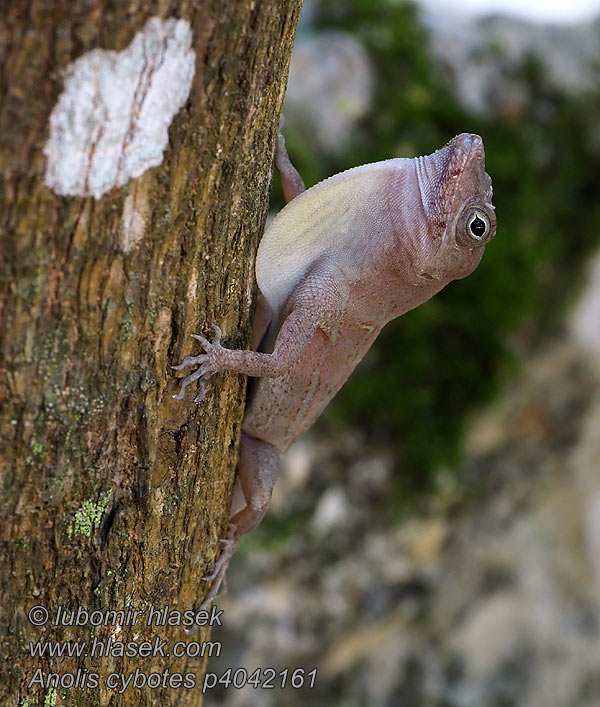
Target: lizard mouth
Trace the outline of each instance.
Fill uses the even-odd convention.
[[[447,150],[446,163],[441,181],[441,186],[438,197],[442,204],[451,204],[455,195],[462,183],[462,178],[466,173],[478,171],[485,174],[485,156],[482,138],[476,134],[463,133],[457,136],[446,145],[442,150]],[[492,181],[488,178],[490,186]]]

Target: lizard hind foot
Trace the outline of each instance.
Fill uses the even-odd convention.
[[[227,586],[226,579],[226,573],[231,559],[235,553],[240,538],[236,536],[236,525],[230,525],[226,538],[222,539],[223,549],[218,559],[215,563],[210,573],[202,578],[206,581],[211,581],[212,585],[206,596],[196,611],[198,612],[207,610],[221,590],[226,591]],[[197,631],[198,626],[194,626],[185,630],[186,634],[191,635]]]

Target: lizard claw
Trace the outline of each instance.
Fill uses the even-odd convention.
[[[199,403],[203,402],[204,399],[206,395],[204,380],[200,380],[198,385],[199,391],[198,395],[195,397],[194,402]]]
[[[185,356],[180,364],[171,366],[172,369],[177,370],[181,370],[192,365],[199,364],[206,360],[208,358],[206,354],[204,354],[197,356]]]
[[[217,346],[220,345],[221,338],[222,336],[222,332],[219,326],[215,324],[214,326],[213,324],[214,338],[213,345]]]
[[[214,347],[220,346],[221,336],[222,338],[222,333],[221,329],[217,325],[213,325],[214,334],[214,338],[212,342],[208,341],[205,337],[195,334],[190,335],[201,343],[201,344],[207,351]]]
[[[206,349],[208,349],[211,347],[211,343],[207,339],[200,335],[195,334],[191,334],[191,337],[199,341],[202,346]]]

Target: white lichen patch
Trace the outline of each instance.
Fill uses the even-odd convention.
[[[168,141],[168,129],[174,116],[188,99],[195,68],[195,52],[191,49],[192,33],[188,21],[153,17],[122,52],[96,49],[86,53],[69,66],[65,74],[65,87],[50,117],[50,136],[44,148],[47,161],[44,183],[57,194],[64,195],[100,197],[114,187],[123,185],[152,167],[160,164]]]
[[[123,209],[120,233],[120,242],[125,253],[130,252],[142,239],[145,231],[146,223],[146,216],[143,210],[139,208],[140,204],[136,204],[136,199],[133,193],[129,193],[125,199]]]

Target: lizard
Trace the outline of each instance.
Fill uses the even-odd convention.
[[[475,134],[461,133],[432,154],[414,158],[394,158],[348,169],[307,189],[288,155],[282,133],[278,134],[274,164],[280,174],[286,204],[265,230],[257,252],[255,271],[259,292],[254,319],[251,350],[230,350],[220,345],[221,329],[215,325],[213,341],[194,333],[205,353],[184,357],[176,370],[198,365],[197,370],[183,378],[176,399],[183,399],[187,385],[199,380],[198,403],[205,395],[204,381],[217,372],[232,371],[259,378],[246,407],[242,427],[239,458],[228,529],[220,555],[207,579],[213,583],[200,608],[208,607],[221,588],[230,561],[242,536],[255,528],[266,514],[283,452],[312,425],[366,353],[385,324],[425,302],[452,281],[468,276],[480,264],[486,244],[496,235],[491,179],[485,170],[483,138]]]

